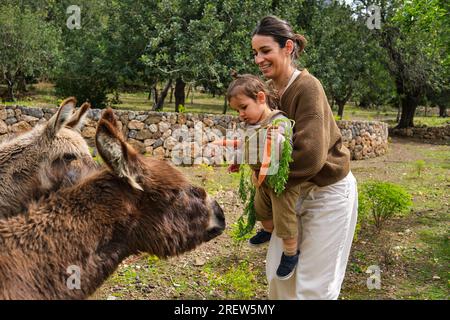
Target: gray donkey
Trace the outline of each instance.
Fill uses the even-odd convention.
[[[0,219],[16,215],[20,212],[24,212],[29,203],[62,187],[73,185],[84,171],[94,167],[95,163],[89,151],[87,144],[80,134],[79,130],[90,107],[89,103],[85,103],[75,112],[76,99],[72,97],[62,102],[57,112],[43,125],[39,125],[30,131],[13,138],[0,144]]]

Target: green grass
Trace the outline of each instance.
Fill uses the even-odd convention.
[[[56,107],[62,99],[56,97],[54,85],[47,83],[39,83],[34,85],[30,86],[29,93],[15,102],[7,102],[6,105],[19,105],[39,107]],[[356,107],[352,104],[347,104],[344,109],[343,120],[365,120],[370,121],[374,120],[385,121],[394,126],[397,114],[397,110],[388,106],[384,106],[377,109],[363,109]],[[193,99],[190,95],[186,97],[185,106],[185,113],[198,113],[223,114],[224,96],[216,96],[214,97],[210,94],[195,91]],[[148,92],[141,91],[139,92],[120,92],[119,97],[121,103],[112,105],[113,108],[123,110],[148,111],[152,108],[153,102],[148,99]],[[425,117],[417,115],[414,119],[415,126],[442,126],[450,123],[449,118],[440,118],[436,116],[429,116]],[[175,111],[174,100],[171,103],[168,95],[162,111],[171,112]],[[227,114],[234,115],[238,114],[228,107]],[[333,112],[338,121],[337,108]],[[109,94],[108,98],[113,98],[113,94]]]
[[[229,266],[225,271],[221,270],[217,270],[217,267],[210,263],[203,268],[203,272],[205,273],[208,279],[209,289],[208,287],[209,293],[213,296],[216,291],[219,296],[222,295],[229,299],[251,299],[258,289],[258,284],[256,275],[250,263],[244,259],[235,265],[234,265]]]
[[[417,233],[417,237],[412,245],[413,250],[409,250],[405,252],[403,258],[409,263],[411,272],[405,282],[400,285],[397,293],[399,297],[403,297],[411,299],[425,299],[429,300],[440,299],[447,300],[450,296],[450,278],[449,274],[450,248],[449,242],[450,236],[448,225],[448,212],[436,215],[426,223],[422,223]]]

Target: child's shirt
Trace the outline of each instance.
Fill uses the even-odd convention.
[[[240,147],[236,152],[236,157],[237,163],[242,164],[244,163],[249,164],[252,169],[257,172],[264,170],[263,160],[270,161],[270,166],[265,170],[264,175],[272,175],[277,173],[282,152],[282,147],[285,140],[285,133],[287,129],[292,129],[291,121],[279,110],[273,110],[265,120],[259,123],[252,125],[249,124],[245,126],[245,133],[241,140]],[[267,128],[271,125],[275,125],[274,123],[278,119],[284,119],[287,121],[279,121],[276,125],[279,128],[272,130],[270,145],[267,144]]]

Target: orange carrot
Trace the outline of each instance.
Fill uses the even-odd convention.
[[[263,157],[261,167],[259,173],[257,184],[257,187],[261,186],[261,185],[264,181],[267,175],[270,166],[271,158],[271,151],[272,135],[266,135],[266,141],[265,143]],[[269,127],[268,130],[272,130],[274,128]]]

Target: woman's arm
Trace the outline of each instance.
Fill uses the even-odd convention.
[[[326,161],[328,152],[329,140],[329,113],[324,112],[325,108],[329,107],[324,91],[319,81],[315,79],[306,83],[299,92],[297,97],[293,100],[295,104],[295,114],[294,118],[295,122],[293,140],[293,151],[292,155],[293,161],[290,166],[290,177],[294,178],[300,182],[306,181],[315,176],[322,168]]]

